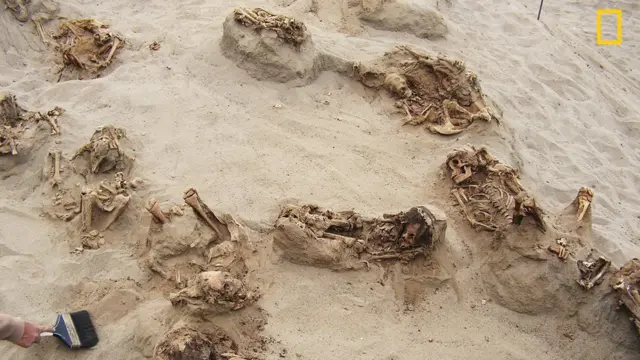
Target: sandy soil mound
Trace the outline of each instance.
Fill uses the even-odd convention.
[[[247,230],[242,226],[228,213],[217,217],[200,198],[195,189],[190,188],[184,193],[185,205],[172,205],[168,211],[162,210],[161,204],[156,200],[152,198],[148,200],[146,208],[152,215],[154,220],[150,226],[145,246],[144,255],[149,268],[164,278],[173,282],[180,288],[185,287],[189,279],[197,279],[196,275],[204,271],[221,270],[229,272],[235,277],[244,278],[248,271],[244,256],[253,251]],[[182,210],[186,204],[191,208],[187,211]]]
[[[273,14],[262,9],[237,8],[225,19],[220,47],[223,54],[256,79],[280,82],[287,82],[295,80],[302,84],[306,84],[316,79],[320,71],[317,51],[304,23],[286,16]]]
[[[435,40],[444,38],[448,32],[448,26],[440,11],[441,3],[436,1],[422,2],[399,0],[343,0],[339,1],[325,0],[282,0],[281,2],[290,13],[307,13],[313,16],[312,22],[316,25],[324,25],[332,31],[338,31],[351,35],[366,35],[371,28],[379,30],[411,34],[419,38]],[[443,1],[442,5],[449,4],[449,1]]]
[[[368,25],[376,29],[382,30],[404,32],[414,35],[421,38],[426,38],[431,40],[444,37],[448,33],[448,28],[444,19],[440,13],[421,4],[411,3],[407,1],[369,0],[362,0],[358,17]]]

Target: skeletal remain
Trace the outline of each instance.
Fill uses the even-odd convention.
[[[357,62],[353,66],[353,76],[367,86],[375,89],[386,88],[397,100],[395,105],[406,113],[405,124],[425,126],[430,132],[445,135],[453,135],[461,133],[477,120],[489,122],[494,118],[498,120],[494,110],[487,107],[475,73],[467,71],[463,62],[442,56],[434,57],[421,53],[403,45],[368,63]]]
[[[578,260],[577,265],[581,275],[580,279],[576,281],[583,287],[588,290],[595,286],[600,284],[604,280],[604,276],[609,270],[611,263],[612,262],[601,256],[594,260],[590,253],[589,256],[584,260]]]
[[[64,64],[60,70],[60,76],[67,67],[71,65],[90,74],[95,75],[110,65],[116,53],[124,44],[124,40],[118,35],[107,31],[108,26],[93,19],[73,19],[60,22],[58,31],[54,36],[58,43],[57,49],[60,53]]]
[[[217,314],[240,309],[255,302],[260,296],[256,293],[247,289],[246,285],[241,281],[228,272],[216,271],[209,271],[200,273],[188,281],[188,287],[177,292],[169,295],[169,299],[174,306],[186,307],[190,311],[200,314],[204,313],[211,314]]]
[[[81,193],[81,208],[82,216],[81,231],[88,231],[93,230],[94,206],[107,214],[98,225],[101,231],[107,230],[125,210],[131,197],[126,190],[126,182],[123,181],[121,172],[115,175],[115,183],[103,180],[95,190],[85,187]]]
[[[57,190],[53,198],[53,210],[49,213],[58,219],[65,221],[71,221],[79,214],[81,214],[81,198],[80,194],[60,184],[58,185]],[[51,163],[45,176],[44,180],[50,179],[53,175],[52,165]],[[52,158],[48,154],[47,158]]]
[[[5,154],[18,155],[17,142],[24,130],[21,120],[21,115],[26,111],[17,104],[14,95],[0,95],[0,153]]]
[[[19,147],[28,142],[32,133],[27,132],[28,129],[33,128],[33,124],[37,123],[43,119],[47,119],[47,122],[56,124],[52,129],[52,134],[60,132],[57,122],[57,116],[61,115],[65,110],[57,107],[50,111],[51,116],[38,112],[27,111],[18,104],[14,95],[8,94],[0,95],[0,154],[5,154],[18,155],[19,151]]]
[[[52,135],[60,135],[61,133],[58,123],[58,117],[64,113],[64,109],[63,109],[59,107],[55,107],[55,108],[47,112],[47,115],[43,114],[44,119],[49,123],[52,129]]]
[[[473,218],[470,213],[465,204],[469,201],[464,193],[464,189],[460,188],[455,188],[457,189],[452,189],[452,193],[457,201],[463,212],[463,213],[471,225],[475,227],[477,226],[485,229],[489,231],[496,231],[497,227],[493,226],[477,221],[474,216]]]
[[[146,245],[149,253],[144,257],[150,269],[180,287],[184,287],[186,280],[203,271],[212,270],[225,270],[241,280],[248,270],[243,255],[251,246],[249,235],[240,224],[235,221],[231,215],[227,214],[212,216],[207,216],[208,207],[203,212],[207,218],[213,219],[215,228],[219,231],[218,235],[196,210],[186,212],[179,206],[172,206],[170,211],[162,210],[162,215],[166,217],[168,221],[164,224],[153,220],[150,225]],[[147,202],[151,209],[156,201],[151,200]]]
[[[197,192],[194,188],[190,188],[185,191],[183,198],[187,204],[192,207],[195,212],[199,215],[201,219],[205,221],[209,226],[216,234],[219,240],[224,238],[218,229],[215,223],[220,224],[222,223],[204,202],[200,198]]]
[[[199,331],[190,325],[185,326],[181,324],[180,326],[166,333],[156,345],[153,354],[153,360],[245,360],[244,358],[236,354],[237,344],[227,335],[222,331],[214,326],[209,324],[206,331]],[[249,359],[258,359],[258,357],[252,357]]]
[[[568,245],[568,244],[565,238],[560,238],[556,240],[556,243],[561,246],[567,247]]]
[[[640,260],[637,258],[633,258],[626,263],[611,276],[610,285],[619,293],[622,304],[624,304],[633,315],[632,319],[636,325],[640,319],[640,294],[637,292],[640,284]]]
[[[594,196],[594,192],[590,187],[583,186],[579,190],[577,195],[573,203],[577,206],[577,222],[581,222],[587,212],[590,208]]]
[[[31,17],[32,22],[34,23],[37,31],[42,41],[45,45],[49,45],[52,43],[47,38],[47,36],[43,26],[43,24],[58,17],[59,8],[58,4],[51,1],[45,0],[40,1],[44,6],[41,7],[40,11],[35,12]]]
[[[104,245],[105,241],[103,235],[96,230],[92,230],[87,233],[82,235],[82,244],[83,248],[93,249],[97,249]]]
[[[81,229],[83,231],[90,230],[91,228],[93,213],[93,205],[95,201],[95,196],[91,190],[91,189],[86,188],[82,190],[81,201],[81,220],[82,218]]]
[[[133,160],[120,145],[120,140],[127,137],[124,129],[114,127],[109,125],[100,127],[93,134],[89,142],[76,151],[71,161],[89,152],[88,164],[90,173],[101,173],[108,172],[112,170],[121,171],[128,171],[133,161]]]
[[[168,214],[166,214],[161,210],[159,201],[153,198],[150,198],[147,203],[145,207],[146,210],[150,212],[153,216],[154,219],[162,224],[164,224],[168,222],[169,221]]]
[[[23,22],[27,22],[29,19],[29,13],[27,3],[28,5],[28,0],[4,0],[5,8],[11,10],[14,16],[18,21]]]
[[[74,250],[70,251],[71,254],[78,255],[82,254],[84,252],[84,248],[82,247],[78,247],[74,248]]]
[[[62,178],[60,174],[60,173],[61,151],[55,150],[57,151],[50,152],[48,153],[48,157],[52,157],[53,159],[53,174],[51,182],[53,187],[60,185],[62,182]]]
[[[306,27],[303,23],[293,18],[283,15],[277,15],[260,8],[248,9],[250,8],[237,8],[233,10],[235,20],[245,26],[250,27],[259,31],[265,29],[274,31],[277,35],[280,38],[296,47],[300,47],[309,37]]]
[[[534,199],[528,195],[519,182],[517,171],[505,165],[489,154],[486,148],[482,147],[477,149],[469,144],[462,148],[455,149],[447,155],[446,165],[453,183],[453,188],[451,192],[471,226],[490,231],[504,230],[513,224],[521,224],[525,216],[532,217],[541,231],[546,231],[546,225],[543,218],[544,212],[537,205]]]
[[[274,244],[282,249],[286,258],[293,262],[347,269],[358,269],[371,261],[400,260],[408,262],[420,255],[426,255],[443,241],[446,233],[446,221],[443,215],[421,206],[413,207],[407,211],[394,214],[386,214],[379,218],[364,218],[352,211],[336,212],[322,209],[314,205],[289,205],[283,208],[276,222],[276,230],[274,234]]]
[[[235,247],[231,241],[225,241],[210,248],[207,258],[207,263],[212,263],[215,259],[214,266],[223,268],[229,266],[233,262],[234,258]]]
[[[543,211],[537,205],[534,199],[528,195],[525,191],[521,191],[515,198],[515,204],[513,221],[517,224],[521,224],[525,216],[531,216],[535,221],[537,226],[540,231],[545,232],[547,227],[543,218]]]
[[[564,246],[560,245],[552,245],[548,247],[548,250],[556,254],[557,254],[558,258],[562,260],[562,261],[566,261],[569,255],[568,251]]]
[[[176,205],[172,206],[169,212],[165,212],[161,209],[159,201],[154,198],[149,198],[144,208],[151,213],[154,219],[159,223],[164,224],[170,221],[170,216],[173,215],[181,216],[184,214],[184,210],[180,206]]]
[[[401,98],[409,98],[412,94],[411,90],[410,90],[405,77],[399,74],[395,73],[390,73],[385,77],[384,86],[393,94]]]
[[[440,123],[431,123],[427,125],[427,129],[434,133],[445,135],[452,135],[459,134],[471,125],[475,120],[482,120],[487,122],[491,122],[491,117],[487,109],[483,109],[479,112],[474,114],[470,112],[455,101],[445,99],[442,103],[442,115]]]
[[[34,23],[37,31],[44,44],[49,44],[42,26],[43,22],[50,20],[57,16],[59,10],[59,6],[56,2],[49,0],[39,0],[35,1],[27,0],[4,0],[5,7],[12,11],[16,19],[21,22],[26,22],[30,20]]]

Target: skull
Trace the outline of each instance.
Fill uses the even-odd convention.
[[[409,88],[405,77],[399,74],[395,73],[391,73],[386,76],[384,83],[384,86],[391,92],[395,95],[401,98],[407,98],[412,96],[412,92]]]

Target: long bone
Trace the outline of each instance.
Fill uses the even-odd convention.
[[[156,220],[162,224],[166,224],[169,220],[165,213],[161,210],[159,201],[153,198],[150,198],[145,206],[145,208],[154,218]]]
[[[52,186],[57,186],[63,182],[62,178],[60,174],[61,151],[57,150],[50,154],[53,156],[54,162],[53,169],[54,167],[54,173],[52,179]]]
[[[207,205],[203,203],[199,196],[197,192],[194,188],[189,188],[184,192],[183,198],[187,204],[191,206],[194,210],[209,226],[215,233],[219,240],[223,240],[223,237],[219,230],[216,227],[212,219],[215,219],[218,223],[222,223],[208,207]]]

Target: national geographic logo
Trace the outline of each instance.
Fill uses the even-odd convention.
[[[597,9],[596,12],[596,41],[597,45],[620,45],[622,42],[622,9]],[[614,15],[616,20],[616,37],[613,39],[603,39],[602,32],[602,19],[603,15],[609,15],[608,18],[610,18],[610,15]]]

